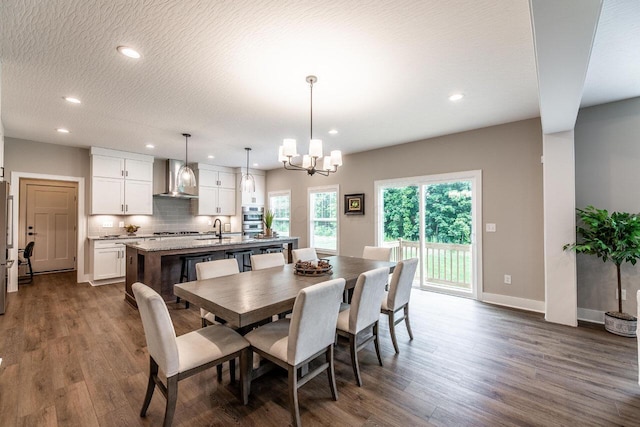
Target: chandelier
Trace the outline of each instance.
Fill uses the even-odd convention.
[[[305,171],[311,176],[317,173],[321,175],[327,176],[331,173],[335,173],[342,164],[342,155],[340,150],[332,150],[329,156],[323,156],[322,140],[313,138],[313,85],[318,81],[316,76],[310,75],[305,78],[310,87],[310,134],[309,153],[304,155],[301,164],[292,163],[292,158],[298,156],[295,139],[284,139],[283,144],[279,148],[279,153],[278,158],[283,164],[284,169],[288,170]]]

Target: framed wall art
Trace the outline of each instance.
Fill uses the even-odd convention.
[[[365,198],[364,192],[360,194],[348,194],[344,196],[345,215],[364,215],[365,212],[364,207],[364,196]]]

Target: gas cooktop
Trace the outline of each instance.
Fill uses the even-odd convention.
[[[164,236],[183,235],[193,235],[200,234],[199,232],[195,231],[166,231],[162,232],[155,232],[152,234],[159,236]]]

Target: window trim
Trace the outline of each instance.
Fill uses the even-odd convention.
[[[311,206],[311,194],[316,193],[335,191],[336,195],[336,250],[332,250],[320,248],[319,252],[331,255],[338,255],[340,251],[340,219],[341,205],[339,184],[329,185],[312,187],[308,187],[307,192],[307,242],[310,247],[312,238],[311,233],[311,224],[312,220],[311,215],[312,211]]]
[[[270,191],[267,195],[268,208],[272,210],[271,203],[271,198],[274,197],[284,196],[288,196],[289,200],[289,214],[288,225],[289,223],[288,232],[288,236],[291,236],[291,224],[292,220],[291,216],[292,210],[292,204],[291,191],[289,188],[288,190]]]

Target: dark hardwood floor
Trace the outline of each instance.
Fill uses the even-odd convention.
[[[373,345],[359,353],[363,387],[356,387],[347,346],[340,344],[335,352],[339,400],[333,402],[325,375],[318,376],[299,391],[303,425],[446,425],[508,425],[573,426],[640,425],[640,388],[637,382],[638,373],[636,340],[614,336],[597,327],[572,328],[546,323],[542,315],[501,308],[468,300],[414,290],[411,303],[414,342],[410,342],[403,325],[399,325],[400,355],[394,355],[387,324],[381,320],[381,345],[384,367],[378,366]],[[0,319],[0,426],[114,426],[161,425],[165,400],[157,390],[145,419],[138,415],[145,391],[148,365],[145,340],[138,312],[124,302],[124,284],[96,287],[75,283],[75,272],[37,276],[33,284],[21,286],[19,293],[9,294],[8,311]],[[283,426],[289,423],[286,373],[275,371],[253,383],[249,406],[239,404],[236,385],[230,385],[227,372],[222,383],[216,381],[215,368],[180,382],[174,426]],[[170,304],[169,309],[178,335],[200,327],[197,309]]]

